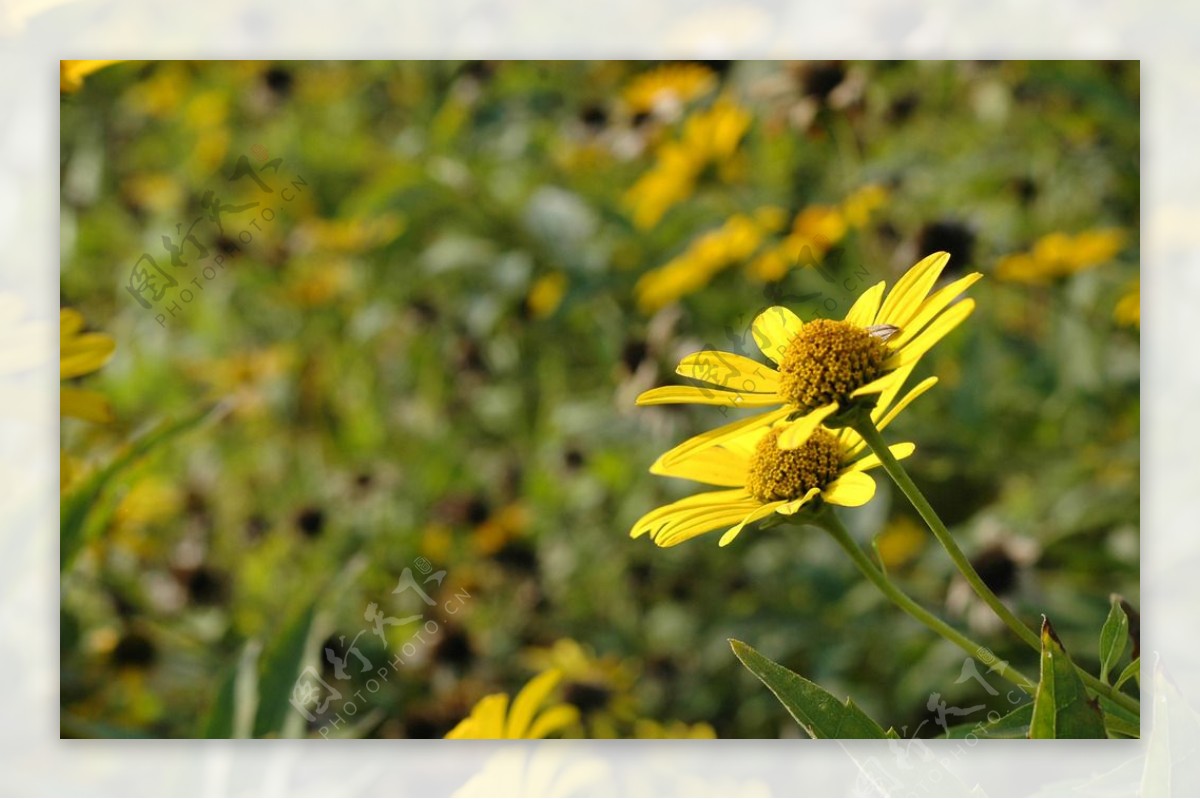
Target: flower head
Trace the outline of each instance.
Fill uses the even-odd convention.
[[[647,513],[631,529],[632,538],[648,534],[659,547],[673,546],[708,532],[727,527],[719,542],[722,547],[733,541],[746,525],[773,515],[793,516],[804,509],[815,509],[821,503],[848,506],[862,506],[874,496],[875,482],[865,471],[881,464],[876,455],[866,453],[865,441],[849,427],[833,432],[817,427],[794,448],[780,448],[780,438],[790,429],[786,422],[762,418],[715,446],[696,450],[665,463],[661,457],[651,468],[651,473],[694,480],[725,489],[695,495]],[[870,415],[880,429],[886,427],[904,407],[935,384],[937,378],[927,378],[899,401],[877,406]],[[889,447],[897,458],[909,457],[916,447],[908,442]]]
[[[453,728],[445,737],[449,739],[541,739],[560,731],[574,723],[580,714],[574,706],[560,703],[538,712],[562,678],[558,670],[549,670],[534,678],[522,688],[510,706],[508,694],[500,693],[485,696],[475,705],[469,716]]]
[[[1136,279],[1118,301],[1114,309],[1113,316],[1117,323],[1124,326],[1140,328],[1140,281]]]
[[[756,343],[775,368],[734,353],[705,350],[685,357],[675,371],[680,375],[706,382],[709,386],[667,386],[644,392],[637,400],[640,405],[691,403],[741,408],[780,406],[761,416],[739,421],[688,441],[663,456],[667,465],[698,449],[718,444],[758,424],[789,420],[792,425],[779,435],[779,447],[790,450],[801,445],[822,422],[830,423],[834,415],[875,401],[886,406],[898,392],[920,358],[973,311],[973,300],[954,301],[982,275],[974,272],[934,292],[933,288],[949,257],[937,252],[912,267],[884,297],[885,283],[877,283],[858,298],[843,320],[820,319],[805,323],[786,307],[770,307],[755,319],[752,329]]]

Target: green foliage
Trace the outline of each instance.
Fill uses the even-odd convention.
[[[1044,619],[1041,634],[1042,649],[1040,679],[1035,695],[1029,731],[1029,738],[1107,738],[1103,713],[1097,700],[1089,696],[1062,644],[1049,621]]]
[[[854,739],[884,738],[889,736],[882,727],[868,716],[849,699],[843,703],[821,687],[763,656],[751,647],[739,641],[731,640],[732,649],[744,666],[763,682],[811,738]]]
[[[1100,679],[1107,683],[1109,673],[1119,662],[1128,646],[1129,620],[1121,606],[1121,597],[1114,595],[1112,599],[1109,614],[1101,631],[1099,643],[1100,657]]]
[[[956,683],[963,657],[888,607],[827,538],[811,530],[749,528],[725,550],[706,537],[666,551],[626,535],[638,516],[697,488],[646,474],[656,456],[688,435],[733,419],[714,407],[633,408],[637,392],[671,381],[679,356],[704,348],[734,349],[761,361],[747,328],[756,311],[779,302],[806,317],[841,317],[864,288],[895,277],[929,248],[950,248],[954,274],[979,269],[976,313],[923,361],[913,379],[940,378],[886,433],[918,445],[907,466],[969,555],[982,563],[1022,619],[1048,610],[1078,664],[1098,674],[1097,640],[1114,590],[1136,602],[1139,590],[1139,334],[1111,315],[1139,268],[1138,64],[1069,62],[735,63],[715,77],[714,91],[669,114],[632,115],[621,94],[654,63],[243,62],[123,62],[91,75],[61,105],[62,302],[117,342],[112,361],[75,381],[109,400],[112,424],[62,421],[63,462],[78,465],[62,496],[61,700],[64,736],[318,734],[284,704],[300,662],[320,663],[325,641],[369,629],[367,606],[399,619],[427,610],[422,601],[390,593],[419,556],[447,575],[429,594],[440,608],[459,591],[470,597],[374,694],[338,735],[442,736],[481,695],[518,689],[565,638],[592,657],[563,687],[602,704],[584,715],[588,734],[627,734],[635,720],[710,722],[722,738],[776,735],[782,715],[770,694],[752,687],[724,642],[732,636],[842,692],[886,724],[936,736],[926,703],[934,690],[979,722],[1012,706],[976,682]],[[731,218],[774,205],[790,225],[803,209],[838,205],[865,185],[886,187],[887,202],[827,251],[818,268],[796,267],[770,282],[736,261],[657,314],[638,307],[638,282]],[[722,94],[747,108],[754,120],[726,174],[712,170],[652,229],[634,227],[625,196],[694,113]],[[858,541],[874,541],[885,571],[928,608],[940,607],[954,572],[883,478],[874,501],[843,516]],[[1050,233],[1123,229],[1122,252],[1092,269],[1038,287],[1001,281],[996,264]],[[126,288],[143,251],[196,296],[173,313],[141,307]],[[1037,655],[978,625],[978,606],[965,601],[954,623],[1030,675]],[[197,240],[224,264],[208,280],[191,244],[176,267],[161,245],[197,220]],[[398,656],[417,624],[358,639],[373,664]],[[275,190],[270,196],[229,177],[244,154]],[[320,632],[302,646],[298,610],[313,607]],[[182,422],[218,402],[229,408],[218,423]],[[1129,691],[1137,669],[1116,659],[1109,673]],[[246,210],[208,218],[205,194]],[[358,552],[365,566],[352,581],[335,581]],[[367,687],[357,675],[336,684],[345,696]],[[279,194],[302,177],[291,202]]]

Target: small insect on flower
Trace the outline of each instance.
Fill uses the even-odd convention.
[[[888,324],[872,325],[866,328],[868,333],[884,342],[888,341],[901,331],[898,326]]]

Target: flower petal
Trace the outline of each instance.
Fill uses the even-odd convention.
[[[730,391],[698,386],[667,386],[648,390],[637,397],[636,404],[640,406],[667,404],[685,404],[718,405],[736,408],[741,407],[763,407],[780,404],[782,401],[777,394],[759,394]]]
[[[572,705],[561,703],[552,706],[539,715],[525,735],[526,739],[542,739],[571,725],[579,719],[579,710]]]
[[[91,373],[102,367],[113,355],[115,348],[115,341],[110,335],[99,333],[90,333],[71,337],[60,344],[60,379],[67,379]]]
[[[876,454],[872,453],[854,462],[845,467],[847,472],[861,471],[865,471],[879,466],[881,462]],[[912,455],[915,450],[915,444],[907,442],[891,445],[887,448],[897,460],[902,460]]]
[[[675,546],[698,536],[737,522],[753,511],[758,505],[756,499],[741,505],[731,505],[720,508],[713,508],[706,511],[698,511],[679,516],[669,526],[662,529],[653,537],[654,543],[661,547]]]
[[[881,303],[886,283],[881,281],[865,291],[856,301],[845,317],[845,321],[863,328],[873,325]]]
[[[898,380],[902,381],[906,375],[902,376],[898,374],[898,370],[889,369],[884,375],[854,390],[850,396],[853,398],[870,394],[881,394],[895,387],[895,382]],[[888,360],[896,358],[898,354],[893,354]],[[887,368],[887,362],[885,362],[885,368]]]
[[[740,533],[745,526],[768,516],[775,512],[776,508],[783,504],[782,502],[765,503],[754,510],[748,515],[743,518],[738,524],[726,531],[722,536],[719,542],[719,546],[724,547],[731,543]]]
[[[904,329],[889,342],[895,349],[900,349],[915,337],[949,305],[972,285],[982,277],[982,273],[972,273],[947,285],[929,297]]]
[[[890,357],[885,363],[885,368],[898,368],[915,364],[925,353],[969,316],[973,312],[975,304],[973,299],[965,299],[952,307],[940,316],[932,323],[915,339]]]
[[[702,351],[685,356],[675,371],[682,376],[729,388],[739,392],[777,394],[780,376],[778,372],[745,356],[721,351]]]
[[[793,408],[786,407],[730,423],[687,440],[665,453],[658,459],[657,463],[669,467],[674,465],[691,454],[736,438],[743,435],[757,427],[767,427],[790,414]]]
[[[704,507],[724,506],[747,502],[750,498],[744,489],[707,492],[693,495],[653,510],[642,516],[631,528],[631,537],[636,538],[648,533],[652,534],[670,522],[672,516]]]
[[[508,694],[498,693],[486,696],[477,703],[468,717],[455,726],[445,737],[449,739],[499,739],[505,737],[504,717],[508,702]]]
[[[60,392],[60,415],[97,423],[104,424],[112,422],[114,417],[111,407],[104,396],[94,391],[61,387]]]
[[[860,471],[851,471],[843,474],[822,492],[823,498],[827,503],[851,507],[856,507],[867,503],[874,495],[876,487],[875,481],[868,475]]]
[[[912,402],[931,388],[938,382],[938,377],[929,377],[914,387],[900,400],[891,405],[883,416],[875,420],[876,425],[879,430],[885,429],[896,417],[902,411]],[[877,416],[873,411],[872,416]]]
[[[786,503],[777,508],[776,512],[783,515],[792,515],[797,512],[806,504],[821,493],[821,489],[813,487],[804,496]]]
[[[777,364],[781,362],[787,347],[803,326],[802,320],[790,310],[782,306],[773,306],[760,313],[753,323],[752,332],[757,345],[764,355]]]
[[[838,403],[835,402],[815,409],[803,417],[789,422],[783,433],[779,437],[777,444],[778,448],[784,450],[795,449],[803,445],[826,418],[838,409]]]
[[[562,674],[556,669],[549,669],[531,680],[520,690],[512,704],[508,716],[504,737],[508,739],[523,739],[531,724],[536,711],[546,700],[562,678]]]
[[[740,487],[745,486],[749,462],[742,453],[731,451],[723,447],[714,447],[697,452],[682,460],[667,466],[658,461],[650,467],[650,472],[661,476],[676,477],[719,486]]]
[[[937,252],[926,257],[911,268],[898,281],[884,302],[876,318],[877,323],[895,325],[903,330],[925,300],[929,292],[933,287],[949,259],[949,253]]]

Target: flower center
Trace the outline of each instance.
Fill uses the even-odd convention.
[[[835,402],[845,402],[854,390],[870,382],[880,375],[884,362],[890,354],[883,340],[864,329],[843,321],[818,319],[804,325],[799,333],[787,346],[779,370],[781,374],[780,394],[802,409],[812,409]]]
[[[779,426],[765,434],[758,445],[748,475],[746,489],[754,498],[763,503],[800,498],[812,488],[823,488],[840,474],[842,450],[838,438],[823,429],[815,431],[804,444],[795,450],[782,450],[777,447],[778,438],[785,428]]]

